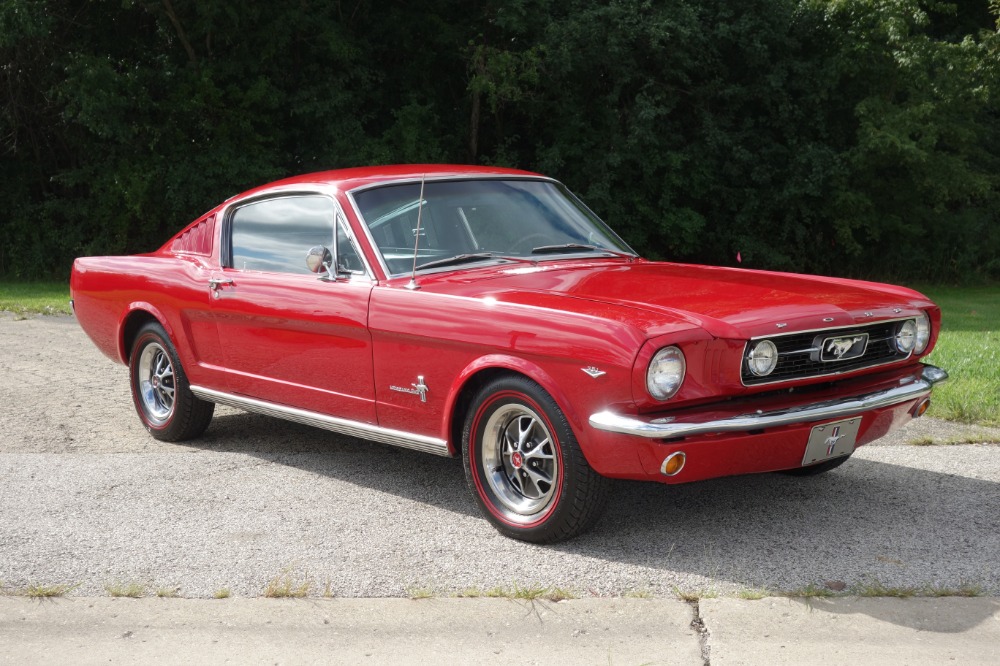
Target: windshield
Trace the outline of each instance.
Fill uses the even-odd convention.
[[[635,255],[630,248],[583,204],[559,184],[548,181],[523,179],[480,179],[476,180],[430,181],[424,184],[422,205],[420,198],[421,182],[381,186],[354,193],[353,197],[391,275],[408,274],[413,267],[415,245],[417,250],[416,266],[438,267],[485,261],[515,261],[527,259],[548,259],[562,257]]]

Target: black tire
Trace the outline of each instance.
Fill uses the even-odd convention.
[[[838,467],[845,463],[852,455],[848,454],[809,466],[780,471],[784,474],[803,477],[808,476],[813,476],[825,473]]]
[[[467,483],[483,514],[500,533],[516,539],[536,543],[547,543],[569,539],[590,529],[601,516],[609,498],[612,481],[598,474],[589,466],[564,415],[555,402],[537,383],[522,376],[512,375],[494,379],[480,389],[473,399],[464,425],[462,443]]]
[[[136,410],[142,423],[154,438],[163,441],[174,442],[190,439],[201,435],[210,423],[214,412],[214,403],[198,399],[190,390],[188,381],[179,360],[174,346],[161,325],[155,322],[149,322],[140,329],[133,343],[129,363],[131,393]]]

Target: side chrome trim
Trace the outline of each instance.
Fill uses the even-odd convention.
[[[317,413],[192,385],[189,389],[199,398],[204,400],[332,431],[337,433],[400,447],[412,449],[451,458],[447,441],[440,439],[392,429]]]
[[[679,422],[661,418],[644,419],[640,417],[621,415],[606,411],[593,414],[589,420],[590,426],[600,430],[657,439],[714,433],[755,430],[779,426],[812,422],[854,415],[873,409],[891,406],[928,395],[935,384],[945,381],[948,377],[947,372],[934,366],[926,365],[918,378],[914,376],[910,382],[895,387],[861,395],[815,403],[787,409],[747,414],[705,422]]]

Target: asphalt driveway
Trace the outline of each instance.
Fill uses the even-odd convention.
[[[19,319],[4,313],[0,317],[0,583],[8,593],[32,585],[75,584],[71,596],[105,596],[109,587],[136,584],[148,595],[170,589],[185,597],[207,598],[226,588],[236,597],[257,597],[276,579],[307,588],[309,596],[364,597],[444,596],[496,589],[560,588],[577,597],[618,596],[730,595],[750,589],[797,590],[838,580],[857,590],[898,587],[944,590],[975,587],[990,595],[1000,595],[1000,450],[997,445],[912,446],[904,443],[919,421],[887,444],[863,448],[840,469],[814,479],[761,475],[672,487],[638,483],[619,483],[609,511],[593,532],[568,543],[541,547],[501,538],[480,516],[467,490],[459,462],[339,436],[319,430],[221,407],[204,438],[187,445],[162,444],[146,435],[132,409],[125,368],[101,356],[70,317]]]

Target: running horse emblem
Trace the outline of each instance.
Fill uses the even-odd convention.
[[[832,455],[835,445],[846,435],[840,435],[840,425],[834,428],[831,436],[826,438],[824,443],[826,446],[826,455],[828,456]]]
[[[864,339],[863,335],[854,337],[836,338],[828,341],[825,352],[831,352],[836,359],[840,359],[856,344]]]

